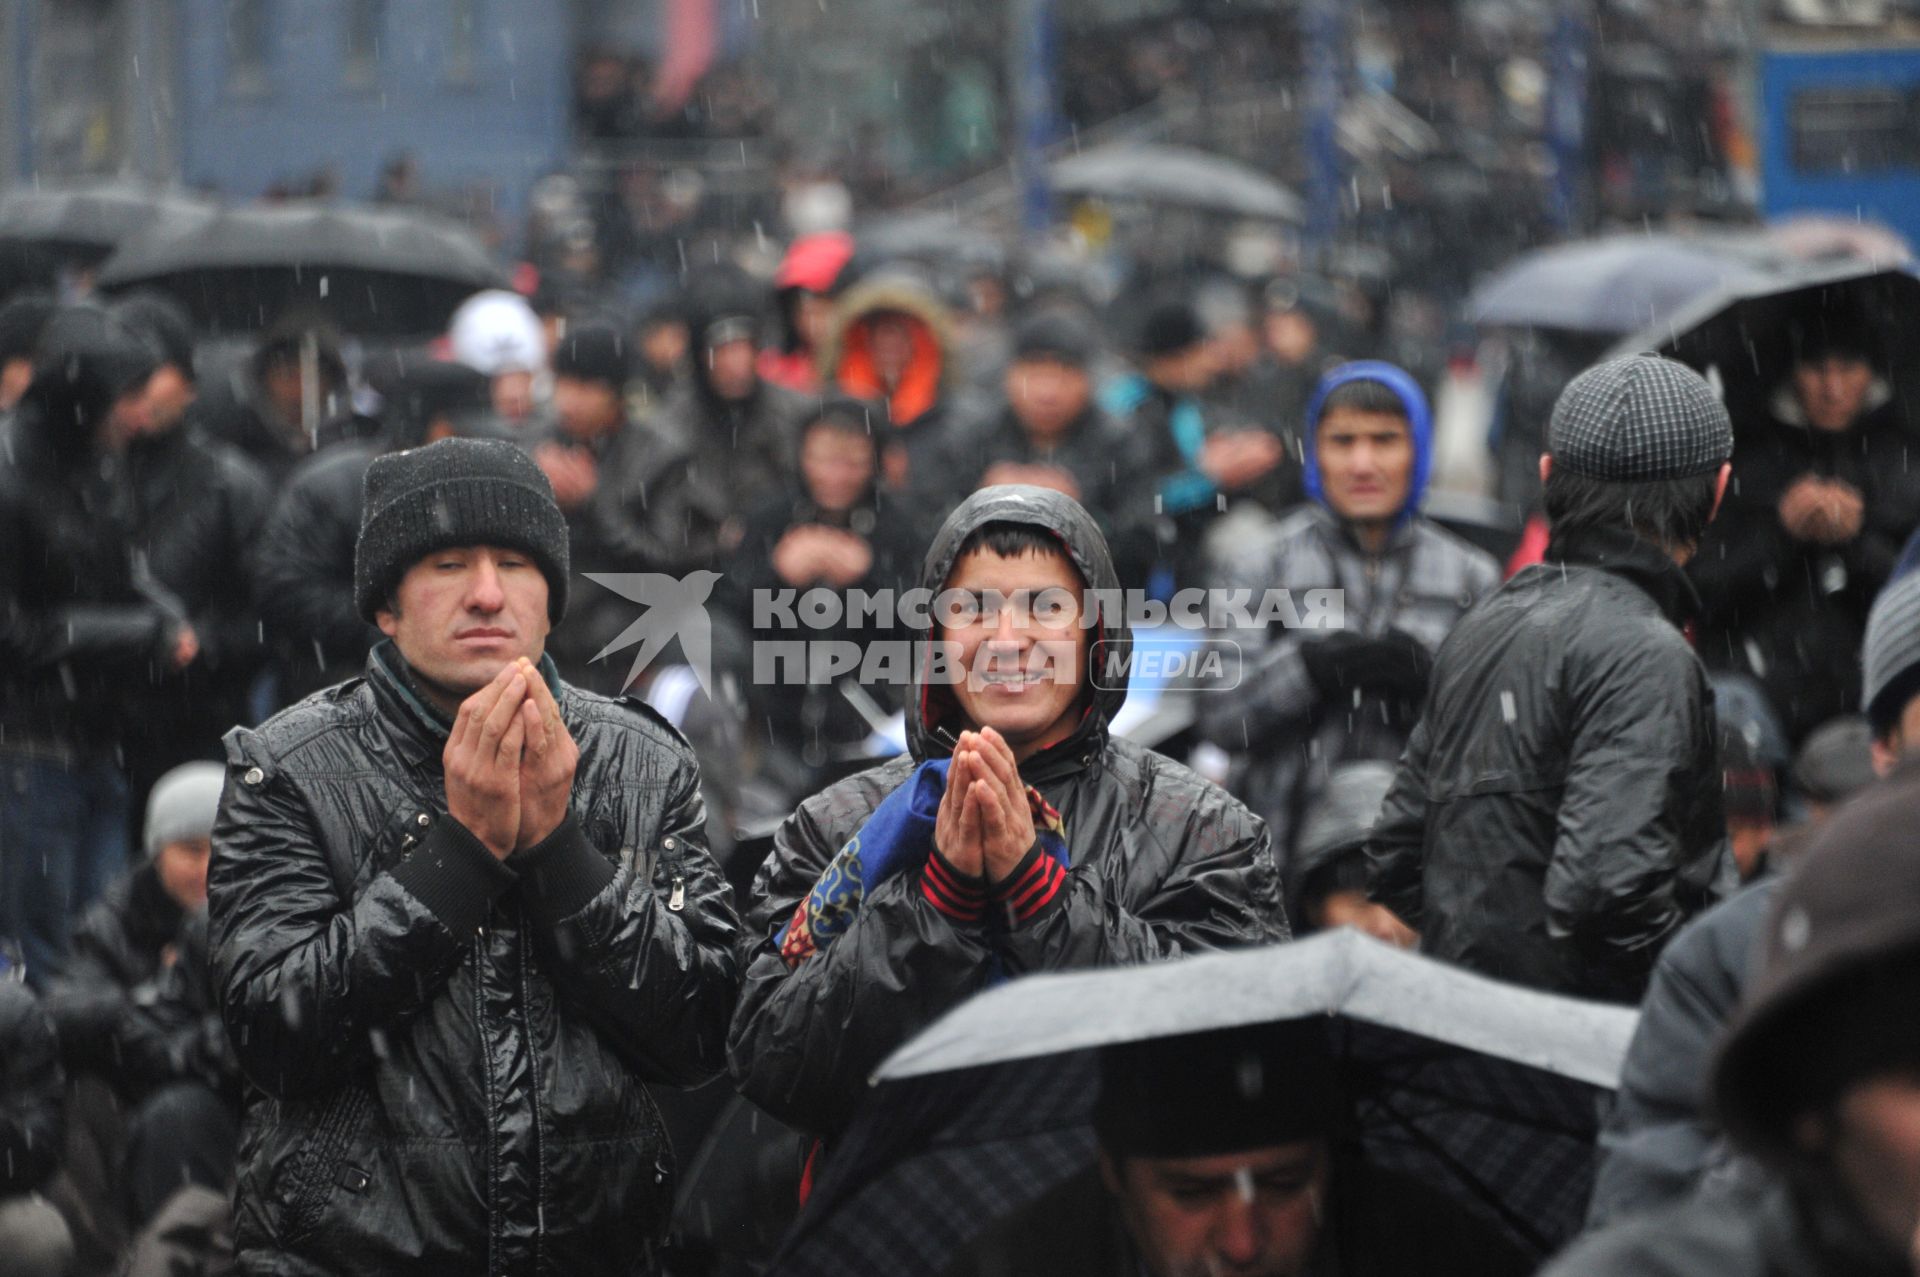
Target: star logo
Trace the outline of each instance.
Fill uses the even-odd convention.
[[[721,573],[699,569],[680,579],[665,573],[583,573],[586,578],[631,601],[642,604],[646,610],[590,659],[595,662],[631,646],[639,645],[622,690],[631,687],[652,660],[677,637],[685,662],[690,666],[703,692],[712,696],[712,626],[705,605]]]

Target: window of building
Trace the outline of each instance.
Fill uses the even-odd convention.
[[[384,38],[385,0],[347,0],[343,7],[346,19],[344,77],[350,87],[370,88],[377,82],[382,43]]]
[[[1809,89],[1793,94],[1789,114],[1792,161],[1797,171],[1813,174],[1867,173],[1920,167],[1920,91],[1901,86],[1880,85]]]
[[[268,85],[269,24],[268,0],[229,0],[226,9],[226,26],[228,89],[232,94],[252,96],[266,92]]]
[[[446,78],[454,84],[472,84],[477,76],[480,22],[480,0],[449,0],[450,28],[447,47]]]

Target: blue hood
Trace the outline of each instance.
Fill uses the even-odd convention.
[[[1309,499],[1326,506],[1317,459],[1316,437],[1325,400],[1337,388],[1356,381],[1376,381],[1390,389],[1403,404],[1413,443],[1414,459],[1407,500],[1396,522],[1403,522],[1418,510],[1427,489],[1432,461],[1432,416],[1426,397],[1414,379],[1401,367],[1382,361],[1363,360],[1342,364],[1324,376],[1313,393],[1306,414],[1306,430],[1303,442],[1303,484]]]

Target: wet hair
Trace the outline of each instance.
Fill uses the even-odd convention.
[[[849,397],[832,397],[825,400],[818,409],[802,419],[800,434],[802,440],[818,430],[827,430],[835,433],[860,437],[878,444],[873,426],[877,409],[863,401]]]
[[[1718,470],[1684,478],[1621,483],[1597,480],[1555,465],[1549,472],[1543,495],[1544,510],[1550,530],[1556,537],[1583,531],[1611,530],[1627,531],[1668,551],[1697,545],[1714,513]]]
[[[1407,406],[1400,396],[1383,382],[1370,379],[1359,379],[1341,384],[1328,393],[1322,403],[1316,425],[1338,411],[1366,414],[1390,415],[1405,421],[1409,420]]]
[[[1051,555],[1072,561],[1060,537],[1037,526],[1009,521],[990,521],[977,528],[963,540],[954,555],[954,562],[977,550],[985,550],[1005,558],[1017,558],[1032,555]]]

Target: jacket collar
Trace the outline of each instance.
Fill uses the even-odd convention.
[[[1626,580],[1650,596],[1663,613],[1676,627],[1684,627],[1698,617],[1703,609],[1697,591],[1683,569],[1667,553],[1626,531],[1613,529],[1588,529],[1552,534],[1543,561],[1568,566],[1591,566]]]
[[[414,761],[439,760],[453,727],[453,718],[438,707],[422,689],[414,673],[391,639],[383,639],[369,652],[365,677],[383,721],[392,731],[402,750]],[[551,657],[543,653],[538,667],[557,700],[564,688]]]
[[[1396,519],[1390,530],[1387,541],[1378,555],[1372,555],[1362,546],[1351,521],[1339,515],[1323,504],[1314,503],[1305,507],[1326,535],[1338,541],[1343,547],[1364,558],[1370,557],[1387,558],[1409,547],[1418,537],[1418,527],[1424,520],[1418,513]]]

